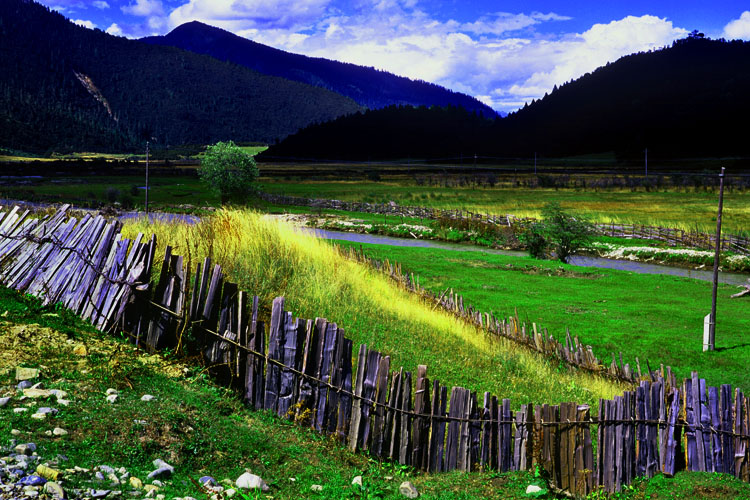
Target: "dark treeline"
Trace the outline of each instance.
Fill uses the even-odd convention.
[[[148,37],[141,40],[147,43],[173,46],[214,57],[221,60],[230,61],[260,72],[328,89],[349,97],[361,105],[371,109],[376,109],[395,104],[412,105],[455,105],[492,117],[497,114],[492,109],[474,98],[428,82],[406,78],[372,68],[320,58],[316,58],[290,53],[248,40],[216,27],[195,21],[179,26],[165,36]]]
[[[40,4],[25,0],[1,0],[0,5],[0,129],[1,148],[44,153],[76,150],[125,151],[143,148],[143,142],[148,138],[159,147],[189,143],[205,144],[222,140],[275,142],[311,123],[323,122],[361,109],[354,101],[325,89],[262,74],[236,65],[171,47],[156,46],[108,35],[100,30],[89,30],[76,25]]]
[[[403,107],[372,111],[307,128],[266,152],[266,157],[289,157],[361,160],[371,159],[456,157],[460,152],[482,156],[531,157],[537,152],[548,157],[613,152],[618,160],[630,163],[643,158],[645,148],[652,160],[691,157],[750,156],[750,146],[743,124],[750,115],[750,42],[689,38],[677,41],[669,48],[627,56],[557,88],[550,94],[503,119],[487,120],[462,111]]]

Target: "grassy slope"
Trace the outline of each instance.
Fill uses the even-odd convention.
[[[631,223],[660,225],[690,229],[698,226],[701,230],[714,231],[718,194],[710,192],[637,192],[610,190],[598,192],[567,189],[518,189],[500,188],[494,189],[420,186],[408,181],[401,182],[329,181],[301,182],[272,180],[265,183],[265,191],[295,196],[339,199],[351,201],[380,202],[394,201],[399,204],[446,208],[459,208],[482,212],[538,217],[545,202],[558,201],[565,208],[600,222],[619,221]],[[725,192],[723,223],[726,232],[747,230],[750,225],[750,192],[739,193]]]
[[[0,310],[7,311],[0,325],[0,396],[14,396],[10,404],[0,410],[0,446],[7,446],[11,428],[21,431],[19,442],[36,442],[40,457],[50,460],[60,453],[69,458],[59,468],[92,467],[103,464],[124,468],[146,483],[152,460],[160,457],[175,466],[176,473],[160,492],[172,497],[188,495],[207,499],[192,482],[202,476],[235,479],[248,468],[263,478],[272,486],[268,494],[276,498],[400,498],[398,486],[402,480],[413,480],[423,497],[432,499],[521,498],[532,477],[528,474],[455,473],[430,476],[348,452],[343,446],[308,429],[280,421],[268,413],[245,410],[236,395],[210,382],[198,367],[186,368],[175,361],[136,353],[130,345],[98,334],[71,314],[51,307],[41,307],[38,301],[0,287]],[[59,414],[40,423],[23,414],[13,414],[11,407],[31,404],[19,401],[13,388],[15,365],[42,367],[41,379],[45,387],[65,390],[72,401],[69,407],[55,405],[54,399],[37,401],[38,406],[58,406]],[[64,488],[102,488],[85,474],[65,476]],[[109,388],[120,390],[120,399],[113,405],[105,402],[105,391]],[[64,427],[70,434],[60,438],[43,434],[54,427]],[[363,474],[365,492],[351,486],[351,479]],[[74,346],[86,345],[87,356],[73,354]],[[139,401],[142,394],[153,394],[157,399],[147,403]],[[321,493],[310,493],[312,484],[325,485]],[[134,420],[146,420],[146,425],[136,424]]]
[[[439,294],[448,286],[463,294],[466,302],[502,317],[512,315],[516,309],[520,317],[547,327],[551,335],[562,336],[567,327],[585,343],[593,346],[600,359],[608,360],[612,352],[623,352],[626,361],[634,365],[634,357],[639,356],[644,370],[646,358],[654,368],[659,363],[672,366],[680,376],[686,376],[695,369],[712,384],[730,383],[746,390],[750,387],[750,378],[745,361],[750,358],[750,319],[747,314],[747,299],[728,299],[737,287],[720,285],[718,296],[717,352],[702,353],[703,317],[710,311],[711,283],[679,277],[639,274],[615,270],[583,268],[547,261],[470,252],[371,245],[364,245],[372,255],[397,261],[420,277],[420,283]]]
[[[190,255],[194,263],[208,254],[223,266],[226,274],[242,288],[261,297],[261,303],[268,307],[275,296],[284,295],[287,299],[287,308],[304,318],[325,317],[343,327],[356,346],[362,342],[392,357],[392,367],[415,371],[418,364],[427,364],[429,377],[438,379],[447,386],[456,385],[479,391],[489,391],[502,398],[511,398],[514,407],[527,402],[545,402],[576,401],[596,407],[599,397],[610,397],[623,389],[609,382],[581,374],[573,374],[510,343],[490,340],[475,329],[441,312],[433,311],[409,293],[395,288],[387,278],[345,259],[326,243],[300,233],[289,226],[251,212],[221,211],[213,218],[197,226],[132,223],[126,224],[124,233],[134,236],[139,230],[147,234],[155,231],[162,253],[163,245],[172,244],[175,254]]]

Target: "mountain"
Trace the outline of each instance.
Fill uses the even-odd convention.
[[[266,74],[277,76],[328,89],[351,98],[364,107],[376,109],[391,105],[432,106],[458,106],[491,117],[497,115],[492,109],[474,98],[464,94],[451,91],[441,86],[423,81],[406,78],[372,68],[320,58],[314,58],[282,51],[235,35],[227,31],[194,21],[179,26],[165,36],[146,37],[140,40],[151,44],[177,47],[238,64]]]
[[[308,127],[265,152],[266,157],[311,157],[349,159],[402,158],[407,150],[412,158],[458,157],[467,153],[499,157],[568,156],[613,151],[620,160],[641,159],[647,147],[650,159],[664,158],[750,156],[750,145],[744,125],[750,115],[750,42],[687,38],[661,50],[629,55],[559,87],[548,95],[503,118],[478,127],[472,126],[476,118],[466,114],[467,123],[456,119],[455,113],[433,112],[428,123],[424,123],[425,110],[398,108],[386,113],[371,111]],[[405,123],[421,123],[426,128],[414,127],[408,135],[403,129]],[[368,143],[378,144],[377,150],[367,151]]]
[[[205,144],[223,140],[275,142],[311,123],[323,122],[362,109],[352,100],[322,88],[263,74],[237,65],[172,47],[158,46],[111,36],[99,30],[90,30],[76,25],[57,13],[31,0],[1,0],[0,5],[0,127],[0,148],[37,152],[79,150],[120,151],[143,147],[143,141],[149,139],[162,146],[189,143]]]

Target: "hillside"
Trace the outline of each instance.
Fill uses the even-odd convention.
[[[391,105],[432,106],[459,106],[471,111],[475,111],[492,118],[497,114],[490,108],[471,96],[451,91],[443,87],[428,82],[406,78],[372,68],[320,58],[309,57],[280,50],[243,38],[221,29],[195,21],[180,25],[167,35],[142,38],[145,43],[177,47],[238,64],[269,75],[277,76],[331,90],[348,97],[367,108],[376,109]]]
[[[274,142],[311,123],[321,122],[361,109],[354,101],[324,89],[258,73],[242,67],[171,47],[162,47],[111,36],[99,30],[90,30],[76,25],[40,4],[24,0],[4,0],[0,5],[0,59],[4,62],[0,77],[0,147],[35,152],[64,151],[79,149],[110,151],[131,149],[149,138],[161,146],[189,143],[207,143],[225,139]]]
[[[686,39],[675,42],[671,48],[624,57],[576,80],[562,85],[547,96],[502,119],[478,129],[468,125],[475,119],[456,120],[454,114],[433,111],[427,128],[413,127],[410,134],[403,134],[404,123],[422,123],[426,110],[403,108],[386,113],[374,111],[305,129],[267,152],[266,156],[282,156],[333,158],[341,156],[340,144],[349,144],[347,159],[365,160],[374,153],[364,148],[370,141],[378,144],[377,157],[382,159],[401,158],[407,150],[413,158],[431,158],[472,154],[506,157],[561,156],[613,151],[619,159],[642,158],[644,149],[649,148],[649,158],[682,158],[690,156],[747,156],[750,150],[741,125],[750,112],[750,42]],[[336,141],[322,141],[336,131]],[[432,147],[437,143],[441,146],[439,152]],[[450,143],[439,142],[450,137]]]

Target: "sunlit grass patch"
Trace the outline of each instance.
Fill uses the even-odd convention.
[[[276,220],[251,211],[221,210],[214,216],[195,226],[181,224],[147,223],[143,220],[126,224],[124,233],[132,237],[138,232],[156,233],[159,244],[157,255],[169,244],[174,252],[190,258],[193,266],[207,255],[221,264],[228,279],[238,283],[241,288],[259,296],[262,304],[268,305],[274,297],[284,295],[287,300],[287,308],[304,318],[324,317],[339,324],[356,344],[364,343],[392,357],[392,366],[414,371],[419,364],[428,364],[428,375],[447,385],[458,385],[512,399],[515,405],[527,402],[556,402],[570,400],[595,405],[600,397],[610,397],[621,392],[624,388],[607,380],[580,373],[573,373],[507,341],[488,338],[484,333],[446,313],[431,308],[414,295],[397,287],[384,275],[347,259],[333,246]]]

